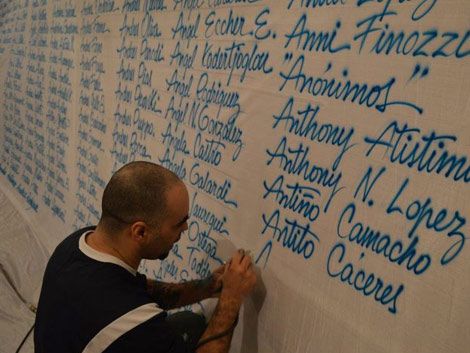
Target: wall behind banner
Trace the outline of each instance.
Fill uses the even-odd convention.
[[[237,248],[250,248],[260,273],[260,286],[244,307],[231,352],[265,353],[326,352],[364,353],[387,352],[465,352],[470,345],[470,251],[468,247],[470,207],[470,1],[433,0],[144,0],[17,0],[0,2],[0,186],[35,227],[40,241],[49,252],[72,230],[97,222],[100,216],[100,198],[107,180],[121,165],[138,159],[159,163],[177,173],[191,192],[189,229],[164,262],[142,262],[141,271],[163,281],[179,281],[205,277]],[[209,305],[203,304],[198,307],[205,312]]]

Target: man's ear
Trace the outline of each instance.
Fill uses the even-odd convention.
[[[142,221],[138,221],[131,224],[130,228],[131,236],[134,241],[140,242],[144,241],[148,238],[149,234],[149,230],[150,230],[146,223]]]

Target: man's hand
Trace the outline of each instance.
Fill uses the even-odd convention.
[[[221,278],[223,285],[222,292],[232,297],[241,301],[254,289],[257,280],[255,272],[252,265],[252,259],[243,249],[239,249],[234,255],[230,261],[225,267],[225,272]]]

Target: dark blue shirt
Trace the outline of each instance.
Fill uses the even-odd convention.
[[[126,264],[115,257],[98,252],[86,244],[85,239],[87,232],[93,231],[94,227],[89,227],[77,231],[65,239],[56,249],[48,262],[43,281],[36,319],[34,339],[36,353],[72,353],[79,352],[94,353],[98,352],[115,353],[159,353],[178,353],[187,352],[187,348],[182,338],[173,331],[166,321],[166,312],[158,307],[147,292],[145,276],[136,272]]]

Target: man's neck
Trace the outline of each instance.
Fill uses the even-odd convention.
[[[101,231],[97,228],[96,230],[86,236],[85,241],[90,247],[99,252],[114,256],[133,268],[133,269],[137,270],[140,263],[140,258],[137,256],[133,256],[128,248],[126,252],[126,248],[120,241],[120,237],[116,237],[116,241],[112,240],[109,235]]]

